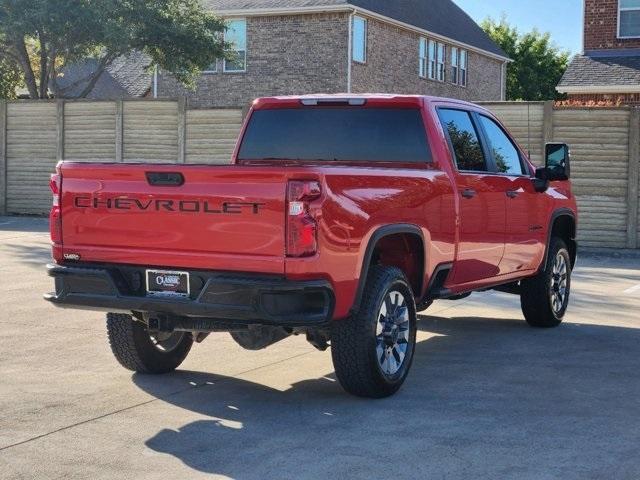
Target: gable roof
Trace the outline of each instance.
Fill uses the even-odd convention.
[[[383,16],[408,25],[461,43],[505,59],[509,58],[502,50],[480,27],[469,15],[451,0],[203,0],[206,7],[218,13],[232,12],[236,14],[246,11],[275,11],[280,10],[301,11],[326,8],[347,10],[353,8]]]
[[[129,54],[118,57],[102,74],[87,98],[91,99],[108,100],[138,97],[142,97],[148,93],[152,84],[152,73],[147,71],[151,61],[149,57],[142,53],[134,51]],[[62,76],[56,81],[61,89],[70,86],[69,90],[64,92],[64,96],[73,98],[78,96],[83,91],[87,84],[86,78],[90,77],[96,70],[98,65],[98,60],[91,58],[80,62],[66,66],[62,71]]]
[[[576,55],[573,59],[558,85],[557,90],[561,92],[572,93],[582,90],[589,93],[594,89],[601,88],[601,93],[630,93],[637,91],[640,85],[640,55],[634,56],[594,56]],[[617,89],[621,92],[612,92]],[[629,91],[624,92],[625,88]]]

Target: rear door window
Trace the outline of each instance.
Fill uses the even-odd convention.
[[[260,110],[253,113],[242,141],[238,156],[238,160],[288,160],[335,161],[408,162],[431,162],[431,154],[420,109],[332,107],[319,107]]]
[[[478,133],[469,112],[461,110],[449,109],[439,109],[438,114],[442,125],[449,137],[455,158],[456,163],[459,171],[485,172],[488,171],[486,159],[482,146],[480,142]]]

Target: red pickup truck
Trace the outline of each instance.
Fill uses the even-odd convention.
[[[302,334],[318,349],[331,348],[337,378],[350,394],[382,398],[398,391],[412,364],[416,338],[416,314],[437,299],[460,299],[475,291],[494,289],[519,295],[525,319],[533,327],[554,327],[561,323],[569,301],[571,272],[576,260],[576,202],[569,183],[569,148],[563,144],[546,145],[546,166],[536,169],[495,116],[481,107],[460,101],[419,96],[370,95],[362,96],[306,96],[256,99],[239,137],[231,166],[60,162],[50,184],[54,197],[50,220],[54,263],[47,267],[56,289],[45,298],[57,306],[107,311],[108,334],[114,355],[124,367],[138,372],[165,373],[178,367],[194,344],[213,332],[226,331],[246,349],[262,349],[290,335]]]

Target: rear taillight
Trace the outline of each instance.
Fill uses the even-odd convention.
[[[317,251],[317,223],[309,211],[309,204],[314,200],[320,197],[321,193],[320,184],[315,181],[290,181],[288,184],[287,199],[287,232],[286,255],[292,257],[305,257],[314,255]]]
[[[52,207],[50,213],[50,231],[51,241],[55,244],[62,244],[62,238],[61,213],[60,206],[61,184],[61,175],[58,173],[51,175],[50,186],[53,197]]]

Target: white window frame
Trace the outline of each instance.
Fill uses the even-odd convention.
[[[460,71],[459,66],[460,54],[460,50],[458,47],[452,46],[450,50],[451,50],[451,83],[457,85],[460,81]]]
[[[442,82],[446,82],[446,65],[447,47],[444,43],[438,41],[436,50],[437,52],[437,81]]]
[[[428,67],[429,63],[428,52],[428,39],[424,37],[420,37],[419,42],[419,76],[422,78],[427,78],[429,69]]]
[[[230,22],[236,22],[240,21],[244,22],[244,29],[245,27],[244,34],[245,46],[244,53],[244,69],[241,70],[237,69],[229,70],[227,67],[227,61],[225,58],[223,61],[223,73],[245,73],[247,70],[247,53],[248,49],[247,40],[247,22],[246,18],[231,18],[227,20]],[[223,35],[223,38],[226,42],[226,37],[227,31],[226,33],[226,29]]]
[[[623,11],[640,11],[640,7],[628,7],[624,8],[620,5],[622,5],[622,1],[618,0],[618,19],[617,38],[622,39],[635,39],[640,38],[640,34],[632,36],[621,36],[621,17]]]
[[[458,64],[459,74],[458,72],[459,80],[458,85],[462,87],[467,87],[468,83],[468,64],[469,54],[468,50],[464,49],[459,49],[459,59]],[[462,61],[464,57],[464,62]]]
[[[207,69],[202,72],[204,74],[214,74],[218,73],[218,61],[217,59],[209,66],[212,67],[212,66],[216,68],[213,69],[209,68]]]
[[[428,78],[432,80],[436,80],[437,76],[437,46],[434,40],[428,39],[428,54],[427,52],[428,59]]]
[[[352,61],[358,63],[363,64],[367,63],[368,32],[368,22],[367,18],[358,15],[354,15],[352,22],[353,22],[352,29],[353,33],[352,44]],[[356,51],[355,47],[356,43],[355,26],[356,20],[360,20],[363,22],[364,30],[362,42],[363,42],[362,48],[363,54],[363,59],[355,59]]]

